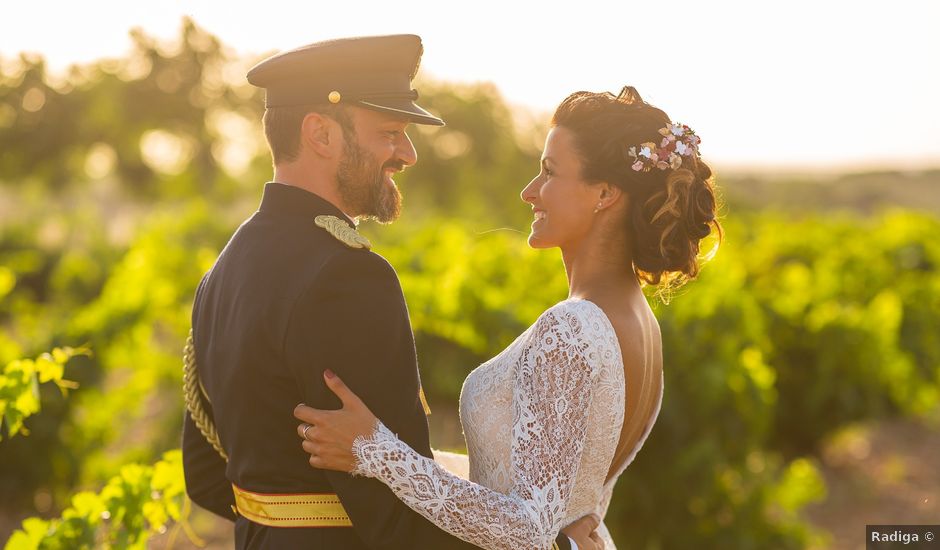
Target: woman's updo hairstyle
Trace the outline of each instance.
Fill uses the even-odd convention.
[[[667,304],[670,292],[698,275],[700,259],[705,262],[714,255],[722,239],[722,229],[716,217],[717,201],[710,168],[696,155],[682,156],[681,167],[637,172],[631,167],[636,160],[628,152],[646,142],[660,143],[663,137],[658,131],[672,122],[665,112],[643,101],[635,88],[627,86],[616,96],[610,93],[576,92],[567,97],[558,107],[552,119],[552,126],[564,127],[573,134],[575,146],[582,160],[582,178],[590,182],[608,182],[621,188],[630,199],[631,207],[627,220],[633,239],[633,268],[638,277],[647,284],[660,285],[657,294]],[[705,257],[699,258],[699,243],[715,229],[718,237],[714,247]]]

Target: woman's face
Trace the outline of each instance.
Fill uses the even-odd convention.
[[[574,146],[572,133],[565,128],[556,126],[551,129],[547,136],[539,173],[521,192],[521,199],[532,206],[534,217],[528,242],[532,248],[562,247],[580,242],[587,234],[593,222],[594,211],[599,200],[599,189],[581,179],[581,161]]]

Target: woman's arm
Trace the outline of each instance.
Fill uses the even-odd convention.
[[[573,312],[549,310],[538,321],[528,337],[516,368],[513,396],[513,417],[511,454],[512,488],[506,495],[456,476],[434,461],[415,452],[372,416],[375,428],[369,436],[358,435],[353,444],[353,473],[376,478],[386,484],[407,505],[446,531],[466,541],[487,549],[550,548],[565,520],[568,502],[580,465],[596,371],[588,361],[588,346],[579,336]],[[305,449],[312,453],[311,465],[328,468],[336,453],[327,446],[316,447],[334,436],[329,431],[351,432],[337,424],[337,411],[319,411],[324,417],[308,417],[315,425],[306,436]],[[342,398],[347,388],[336,392]],[[331,387],[339,380],[333,377]]]

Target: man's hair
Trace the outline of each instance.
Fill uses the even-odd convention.
[[[282,107],[274,107],[266,109],[263,118],[263,125],[266,138],[273,157],[274,164],[293,161],[297,159],[300,147],[300,133],[303,120],[308,113],[315,112],[327,116],[337,121],[343,130],[346,137],[350,138],[355,136],[355,129],[350,115],[346,108],[339,105],[323,104]]]

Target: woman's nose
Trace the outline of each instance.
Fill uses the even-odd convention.
[[[521,201],[528,203],[532,203],[537,195],[537,193],[539,182],[539,178],[540,177],[536,176],[524,187],[520,194]]]

